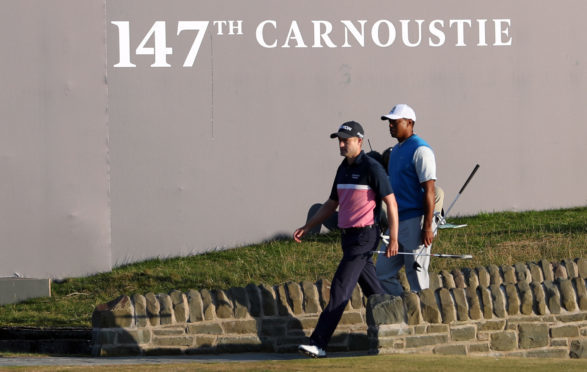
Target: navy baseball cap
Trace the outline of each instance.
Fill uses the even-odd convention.
[[[364,131],[362,127],[358,122],[354,121],[349,121],[344,123],[339,127],[338,132],[332,133],[329,138],[335,138],[337,137],[342,138],[346,138],[357,137],[362,139],[364,136]]]

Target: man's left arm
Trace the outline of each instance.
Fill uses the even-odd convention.
[[[387,218],[389,225],[389,242],[386,251],[386,257],[396,256],[399,250],[398,235],[399,221],[397,204],[393,190],[386,172],[380,163],[374,163],[371,168],[370,185],[375,192],[378,198],[380,198],[382,203],[385,203],[387,208]]]
[[[386,257],[390,258],[389,257],[397,255],[399,250],[398,235],[399,222],[397,204],[395,197],[396,196],[392,193],[382,198],[387,207],[387,216],[389,223],[389,242],[386,251]]]
[[[414,164],[422,187],[424,191],[424,218],[421,235],[423,244],[426,246],[430,247],[434,239],[434,230],[433,225],[435,201],[436,160],[432,149],[426,146],[421,146],[416,151],[414,155]]]
[[[424,221],[422,229],[422,240],[425,246],[431,246],[434,239],[434,235],[433,220],[434,216],[435,196],[435,180],[430,180],[420,183],[424,190]]]

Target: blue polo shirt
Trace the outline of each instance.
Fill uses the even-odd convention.
[[[417,170],[413,160],[415,151],[421,146],[425,146],[431,148],[426,142],[415,134],[413,135],[400,144],[396,145],[390,153],[388,169],[389,173],[389,180],[393,187],[396,191],[395,195],[398,207],[399,220],[402,221],[423,215],[425,213],[424,190],[421,184]],[[435,167],[435,163],[430,165]]]
[[[338,228],[364,227],[378,223],[381,209],[381,201],[384,196],[394,193],[386,173],[381,164],[361,151],[359,155],[350,166],[345,158],[338,168],[329,198],[339,203]]]

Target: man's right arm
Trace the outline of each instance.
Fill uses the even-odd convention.
[[[294,240],[299,243],[304,235],[313,228],[321,224],[329,218],[336,210],[338,206],[338,202],[332,199],[328,199],[312,217],[308,221],[305,225],[295,230],[293,237]]]

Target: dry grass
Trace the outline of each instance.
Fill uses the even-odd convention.
[[[123,294],[167,293],[174,289],[185,291],[192,289],[228,289],[232,287],[245,287],[248,283],[274,285],[290,281],[299,282],[305,280],[316,281],[323,278],[331,279],[341,256],[339,235],[334,233],[309,237],[300,245],[290,239],[270,241],[262,244],[182,258],[156,259],[116,268],[112,272],[81,278],[72,278],[52,285],[52,297],[27,301],[19,304],[0,306],[0,324],[7,326],[69,326],[90,326],[91,315],[96,305],[109,301]],[[430,268],[431,273],[458,268],[494,265],[511,265],[518,262],[535,262],[544,259],[551,261],[587,256],[587,207],[562,210],[531,212],[482,214],[475,216],[450,219],[451,223],[468,224],[464,229],[440,230],[433,247],[433,252],[455,254],[472,254],[474,258],[470,260],[432,258]]]

